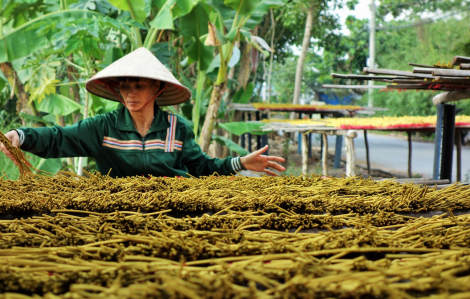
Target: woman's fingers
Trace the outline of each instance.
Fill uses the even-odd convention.
[[[255,153],[259,155],[260,155],[265,152],[269,149],[269,146],[267,145],[262,148],[252,153]]]
[[[5,136],[10,142],[14,147],[18,147],[19,143],[19,137],[17,131],[13,130],[12,130],[5,134]],[[8,158],[14,162],[15,162],[15,160],[13,156],[3,143],[0,143],[0,149]]]
[[[284,171],[285,171],[285,167],[282,166],[277,163],[273,162],[268,162],[268,167],[276,169],[276,170],[281,172]]]
[[[281,157],[275,156],[264,156],[266,157],[268,161],[284,162],[285,162],[285,159]]]

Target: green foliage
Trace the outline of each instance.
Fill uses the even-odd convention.
[[[451,18],[447,20],[441,20],[434,23],[412,27],[408,27],[395,30],[378,31],[377,36],[377,63],[380,68],[396,69],[401,70],[412,70],[412,67],[407,64],[410,62],[429,65],[439,62],[449,62],[456,55],[465,55],[461,50],[462,43],[470,40],[470,32],[468,28],[468,22],[457,19]],[[385,115],[432,115],[436,113],[436,109],[432,103],[432,99],[438,92],[427,91],[383,92],[373,91],[374,106],[385,107],[390,110]],[[459,107],[466,113],[470,113],[470,105],[469,101],[463,101],[458,103]],[[392,22],[389,24],[399,26],[402,22]]]
[[[250,100],[253,94],[254,89],[254,85],[253,83],[249,83],[246,88],[240,88],[234,95],[232,101],[232,103],[247,104]]]
[[[417,15],[425,13],[433,13],[437,12],[441,13],[446,12],[457,12],[469,10],[470,5],[470,1],[466,0],[441,0],[437,1],[431,0],[411,1],[407,0],[382,0],[377,10],[377,16],[383,19],[388,16],[393,16],[394,18],[405,15],[405,18],[412,19]]]
[[[243,134],[250,133],[256,135],[263,135],[269,133],[269,131],[261,131],[261,126],[263,126],[263,124],[252,122],[228,122],[226,123],[219,123],[219,126],[229,132],[238,136],[240,136]]]
[[[6,33],[0,40],[0,62],[10,61],[27,56],[43,48],[48,44],[48,40],[54,32],[51,29],[57,24],[58,20],[70,19],[75,20],[83,18],[91,18],[95,14],[92,12],[84,10],[69,10],[63,11],[54,12],[38,17],[23,24],[19,27],[10,32]]]
[[[432,97],[438,93],[431,91],[407,91],[399,92],[397,91],[381,92],[374,90],[373,94],[374,106],[388,108],[388,111],[382,112],[377,112],[376,116],[380,115],[401,116],[419,116],[436,115],[436,108],[432,102]],[[368,97],[364,97],[365,100]],[[366,103],[362,104],[366,106]]]
[[[36,101],[38,102],[36,106],[38,110],[42,112],[47,113],[58,115],[65,116],[78,111],[83,107],[80,104],[72,100],[71,99],[60,94],[50,94],[45,97],[46,99],[40,102]]]
[[[4,176],[3,179],[9,179],[16,180],[19,176],[19,171],[15,165],[7,156],[0,152],[0,163],[1,167],[0,172],[0,177]],[[10,115],[4,111],[0,111],[0,131],[5,133],[20,126],[19,118],[14,116]],[[25,153],[29,159],[32,165],[37,165],[40,159],[39,157]]]
[[[246,155],[250,153],[239,145],[235,143],[230,139],[226,138],[226,137],[213,134],[212,136],[212,140],[214,140],[218,143],[229,148],[229,150],[237,153],[241,155]]]
[[[146,17],[145,7],[145,3],[144,0],[134,0],[130,1],[124,0],[108,0],[111,4],[117,8],[125,11],[129,11],[134,19],[138,22],[143,22]]]
[[[468,13],[464,13],[462,18],[455,18],[451,17],[433,22],[425,22],[419,19],[419,13],[414,13],[416,26],[409,26],[409,20],[396,20],[380,23],[384,30],[378,30],[376,34],[376,63],[379,68],[403,70],[413,70],[408,62],[430,65],[439,62],[448,62],[456,55],[470,56],[470,32],[468,26]],[[322,41],[314,42],[315,46],[308,55],[305,65],[301,92],[306,93],[310,91],[332,93],[339,95],[345,95],[352,91],[342,90],[322,89],[321,84],[364,84],[364,81],[341,80],[331,78],[331,73],[350,73],[361,74],[368,57],[369,45],[368,20],[358,20],[349,16],[346,21],[346,25],[350,32],[350,36],[334,35],[326,35]],[[381,92],[373,90],[374,106],[388,108],[388,112],[376,113],[388,115],[433,115],[436,111],[431,101],[436,92],[429,91]],[[277,95],[277,102],[291,102],[295,75],[296,57],[287,55],[282,63],[275,63],[273,82]],[[470,104],[468,100],[457,103],[461,114],[470,114]],[[360,100],[359,104],[367,105],[367,95]],[[315,67],[316,71],[312,71],[311,66]],[[297,31],[301,30],[300,26]]]
[[[49,126],[53,124],[70,125],[81,118],[87,104],[91,116],[112,110],[119,104],[92,96],[86,97],[84,82],[97,72],[141,45],[149,49],[187,86],[191,89],[197,100],[184,104],[179,111],[194,123],[196,133],[205,114],[214,82],[225,82],[228,69],[237,67],[241,54],[235,43],[240,40],[251,42],[253,29],[265,20],[266,13],[285,4],[286,0],[258,0],[254,1],[238,0],[215,1],[195,0],[110,0],[106,1],[92,0],[47,1],[47,6],[43,0],[3,0],[1,5],[0,62],[10,61],[29,97],[35,115],[21,114],[23,120]],[[0,75],[0,108],[14,107],[19,95],[16,90],[11,101],[12,89],[6,79]],[[203,45],[208,33],[209,19],[216,27],[217,35],[224,45],[218,47]],[[251,97],[255,86],[254,82],[236,94],[235,102],[247,103]],[[64,161],[40,162],[47,169],[57,169]],[[234,151],[241,152],[235,145],[223,138],[214,138],[218,142],[222,142]],[[227,108],[224,101],[219,110],[219,117],[225,117]],[[256,37],[264,51],[267,45],[261,37]],[[211,66],[212,72],[206,76],[206,70]],[[232,79],[233,89],[237,89],[236,81]]]

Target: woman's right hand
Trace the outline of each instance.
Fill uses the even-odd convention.
[[[12,130],[5,134],[5,136],[11,143],[14,147],[18,147],[19,145],[19,136],[17,131],[16,130]],[[11,153],[10,152],[5,146],[4,144],[0,142],[0,150],[10,159],[16,164],[15,160]]]

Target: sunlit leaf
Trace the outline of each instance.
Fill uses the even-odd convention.
[[[76,102],[69,98],[59,94],[50,94],[46,95],[42,101],[36,101],[36,106],[39,111],[63,116],[76,112],[80,110],[82,106]]]
[[[126,11],[129,11],[133,17],[137,22],[142,22],[146,19],[145,2],[142,0],[134,0],[130,1],[126,0],[108,0],[111,4],[119,9]]]
[[[42,123],[48,126],[54,125],[53,124],[53,122],[48,121],[43,118],[44,117],[39,117],[35,116],[20,112],[19,115],[22,118],[26,120],[33,121],[33,122]]]
[[[212,140],[214,140],[220,144],[221,144],[228,147],[230,150],[236,152],[241,155],[246,155],[250,153],[245,149],[236,143],[229,139],[223,136],[219,136],[214,134],[212,136]]]
[[[178,0],[174,6],[172,10],[172,14],[174,18],[183,16],[191,12],[194,7],[199,3],[199,0]]]
[[[38,35],[36,31],[36,26],[43,23],[56,23],[62,19],[71,18],[79,19],[82,18],[90,18],[93,16],[102,17],[101,14],[85,10],[72,10],[60,11],[47,14],[34,19],[26,23],[5,35],[4,37],[0,39],[0,63],[15,60],[31,54],[48,45],[48,38],[57,32],[47,32],[42,35]]]
[[[233,98],[232,102],[235,103],[243,104],[247,104],[251,98],[254,89],[254,85],[251,81],[247,86],[246,89],[240,88],[236,93]]]
[[[239,14],[244,15],[251,13],[255,8],[259,1],[260,0],[224,0],[224,3],[231,8],[239,13]]]
[[[228,65],[230,68],[235,66],[238,62],[240,59],[240,51],[238,47],[234,47],[233,50],[231,57],[228,63]],[[213,71],[215,68],[220,67],[220,54],[217,54],[217,55],[213,60],[210,65],[207,71],[208,73]]]
[[[104,62],[108,65],[123,57],[124,55],[124,54],[121,48],[115,47],[111,47],[106,50],[104,58]]]
[[[151,26],[157,29],[174,29],[173,19],[173,15],[171,11],[171,7],[175,4],[176,0],[167,0],[163,6],[160,9],[156,17],[148,24]]]
[[[257,135],[263,135],[268,133],[270,132],[265,132],[261,131],[260,127],[265,125],[265,124],[258,122],[231,122],[227,123],[219,123],[219,126],[229,132],[238,136],[243,135],[241,134],[249,133]]]

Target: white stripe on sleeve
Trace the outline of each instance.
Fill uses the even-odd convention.
[[[16,130],[19,136],[19,146],[20,146],[24,143],[25,135],[24,137],[24,132],[21,130],[18,129]]]
[[[235,172],[239,172],[241,170],[237,162],[238,157],[234,158],[232,158],[231,161],[232,167]]]

